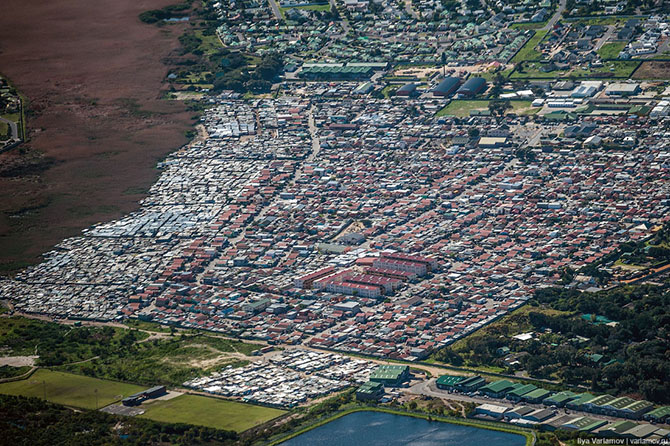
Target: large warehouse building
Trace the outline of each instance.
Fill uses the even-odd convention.
[[[446,97],[452,95],[458,88],[460,84],[460,79],[456,77],[446,77],[432,90],[433,96],[441,96]]]
[[[456,92],[459,95],[469,97],[473,97],[485,91],[486,87],[486,82],[484,78],[474,77],[467,80]]]

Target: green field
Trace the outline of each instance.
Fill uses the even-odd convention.
[[[215,34],[207,35],[203,34],[203,32],[198,30],[194,33],[196,37],[200,39],[202,42],[199,47],[199,48],[204,54],[209,55],[213,54],[219,51],[223,48],[221,42]]]
[[[572,24],[579,23],[586,26],[593,25],[606,25],[623,24],[633,16],[629,16],[627,17],[603,17],[581,18],[570,18],[565,21]],[[637,18],[644,21],[644,18],[639,16]]]
[[[603,59],[617,59],[619,54],[626,46],[626,42],[610,42],[604,44],[597,52],[599,56]]]
[[[437,112],[437,116],[446,116],[465,117],[470,116],[470,112],[474,110],[488,110],[489,100],[453,100],[441,110]],[[531,107],[531,101],[510,101],[512,108],[507,112],[522,115],[529,115],[537,113],[541,108],[537,108]]]
[[[282,410],[252,405],[221,399],[195,395],[184,395],[168,400],[152,402],[143,406],[147,410],[141,417],[157,421],[192,424],[241,432],[284,414]]]
[[[124,397],[145,389],[145,387],[130,384],[104,380],[65,373],[39,369],[29,379],[0,384],[0,393],[14,395],[43,398],[45,394],[47,400],[58,404],[89,409],[96,409],[96,389],[97,395],[98,407],[103,407],[120,400]]]
[[[532,22],[514,23],[509,27],[512,29],[520,29],[524,30],[529,29],[537,29],[542,28],[547,24],[547,20],[542,22]]]
[[[536,50],[536,46],[540,43],[547,34],[547,30],[540,30],[535,33],[531,39],[521,48],[517,54],[513,57],[512,62],[519,62],[531,60],[539,60],[541,57],[541,53]]]
[[[604,62],[603,67],[585,68],[578,67],[572,70],[557,70],[549,72],[544,72],[540,70],[542,63],[538,62],[528,62],[523,64],[523,73],[516,70],[510,75],[510,79],[554,79],[563,78],[586,79],[593,78],[597,79],[608,78],[629,78],[641,63],[637,60],[610,60]]]
[[[302,6],[288,7],[284,7],[280,8],[283,10],[292,9],[300,9],[312,11],[328,11],[330,10],[330,6],[329,2],[324,4],[319,4]]]
[[[10,131],[9,126],[8,124],[4,122],[0,122],[0,140],[7,140],[10,135]]]
[[[489,102],[488,100],[452,100],[449,104],[439,111],[437,112],[437,116],[448,116],[465,117],[470,116],[470,112],[474,110],[487,110]]]
[[[142,321],[137,319],[130,319],[124,322],[128,327],[146,331],[164,333],[170,333],[171,331],[169,326],[163,325],[153,322]]]
[[[577,78],[604,77],[611,73],[614,78],[629,78],[640,64],[640,61],[634,60],[617,60],[615,61],[605,61],[602,67],[584,69],[580,68],[574,69],[571,74],[572,75]]]

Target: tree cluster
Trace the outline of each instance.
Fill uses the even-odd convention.
[[[76,411],[35,398],[28,398],[16,396],[0,395],[0,431],[7,444],[36,446],[45,445],[156,445],[164,444],[213,445],[231,445],[239,438],[236,432],[183,424],[171,424],[136,418],[116,416],[98,411]]]

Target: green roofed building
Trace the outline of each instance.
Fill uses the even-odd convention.
[[[620,437],[625,432],[637,426],[637,424],[631,421],[623,420],[612,423],[598,432],[600,436],[601,435],[608,437]]]
[[[621,408],[617,410],[617,415],[627,417],[627,418],[638,419],[642,418],[643,415],[653,409],[653,405],[649,402],[644,400],[636,400],[628,405]]]
[[[601,406],[601,408],[607,411],[617,411],[637,401],[633,399],[628,397],[621,397],[613,400],[608,403]]]
[[[590,432],[594,430],[607,424],[607,421],[595,419],[587,417],[580,417],[572,420],[562,425],[561,424],[561,428],[568,430],[573,430],[583,432]]]
[[[565,406],[570,409],[577,410],[581,410],[582,406],[588,402],[589,402],[595,398],[594,395],[587,393],[582,393],[575,398],[571,401],[567,402]]]
[[[644,418],[647,420],[659,422],[663,422],[670,419],[670,406],[663,406],[649,412],[644,415]]]
[[[455,387],[460,391],[465,392],[472,392],[485,385],[486,381],[480,376],[474,376],[465,379],[457,383]]]
[[[587,402],[584,405],[585,410],[592,412],[598,412],[603,411],[603,406],[605,406],[618,398],[606,394],[598,396]]]
[[[381,383],[386,386],[398,386],[400,385],[409,378],[409,366],[397,365],[381,365],[371,372],[370,381]]]
[[[453,389],[456,384],[464,380],[466,378],[462,376],[442,375],[437,379],[436,384],[437,388],[445,390]]]
[[[580,396],[570,391],[563,391],[548,397],[543,400],[543,404],[548,406],[563,407],[569,402],[574,400]]]
[[[506,399],[514,401],[520,401],[522,398],[522,396],[537,389],[537,386],[530,384],[524,384],[516,383],[515,388],[508,392],[506,396]]]
[[[507,380],[499,380],[488,384],[484,386],[480,389],[480,392],[491,397],[496,398],[500,398],[506,395],[510,391],[515,388],[515,384]]]
[[[552,394],[553,393],[545,389],[538,388],[538,389],[532,391],[522,396],[522,400],[531,403],[539,403]]]
[[[384,385],[380,382],[376,382],[368,381],[358,388],[356,392],[356,399],[363,401],[378,401],[384,394]]]

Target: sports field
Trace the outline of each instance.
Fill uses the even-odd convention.
[[[97,391],[97,407],[103,407],[119,400],[124,397],[145,389],[145,387],[113,381],[103,380],[77,375],[40,369],[27,379],[23,380],[0,384],[0,393],[14,395],[43,398],[45,394],[48,401],[69,406],[90,409],[96,409],[96,389]]]
[[[448,116],[465,117],[470,116],[471,111],[483,111],[488,110],[489,100],[453,100],[441,110],[437,112],[437,116]],[[518,115],[529,115],[537,113],[541,108],[531,107],[531,101],[527,100],[520,101],[516,100],[514,101],[510,101],[511,108],[506,113],[514,113]]]
[[[143,404],[142,408],[146,411],[141,417],[157,421],[192,424],[240,432],[279,416],[285,413],[285,411],[226,400],[195,395],[184,395],[168,400],[160,400]]]

